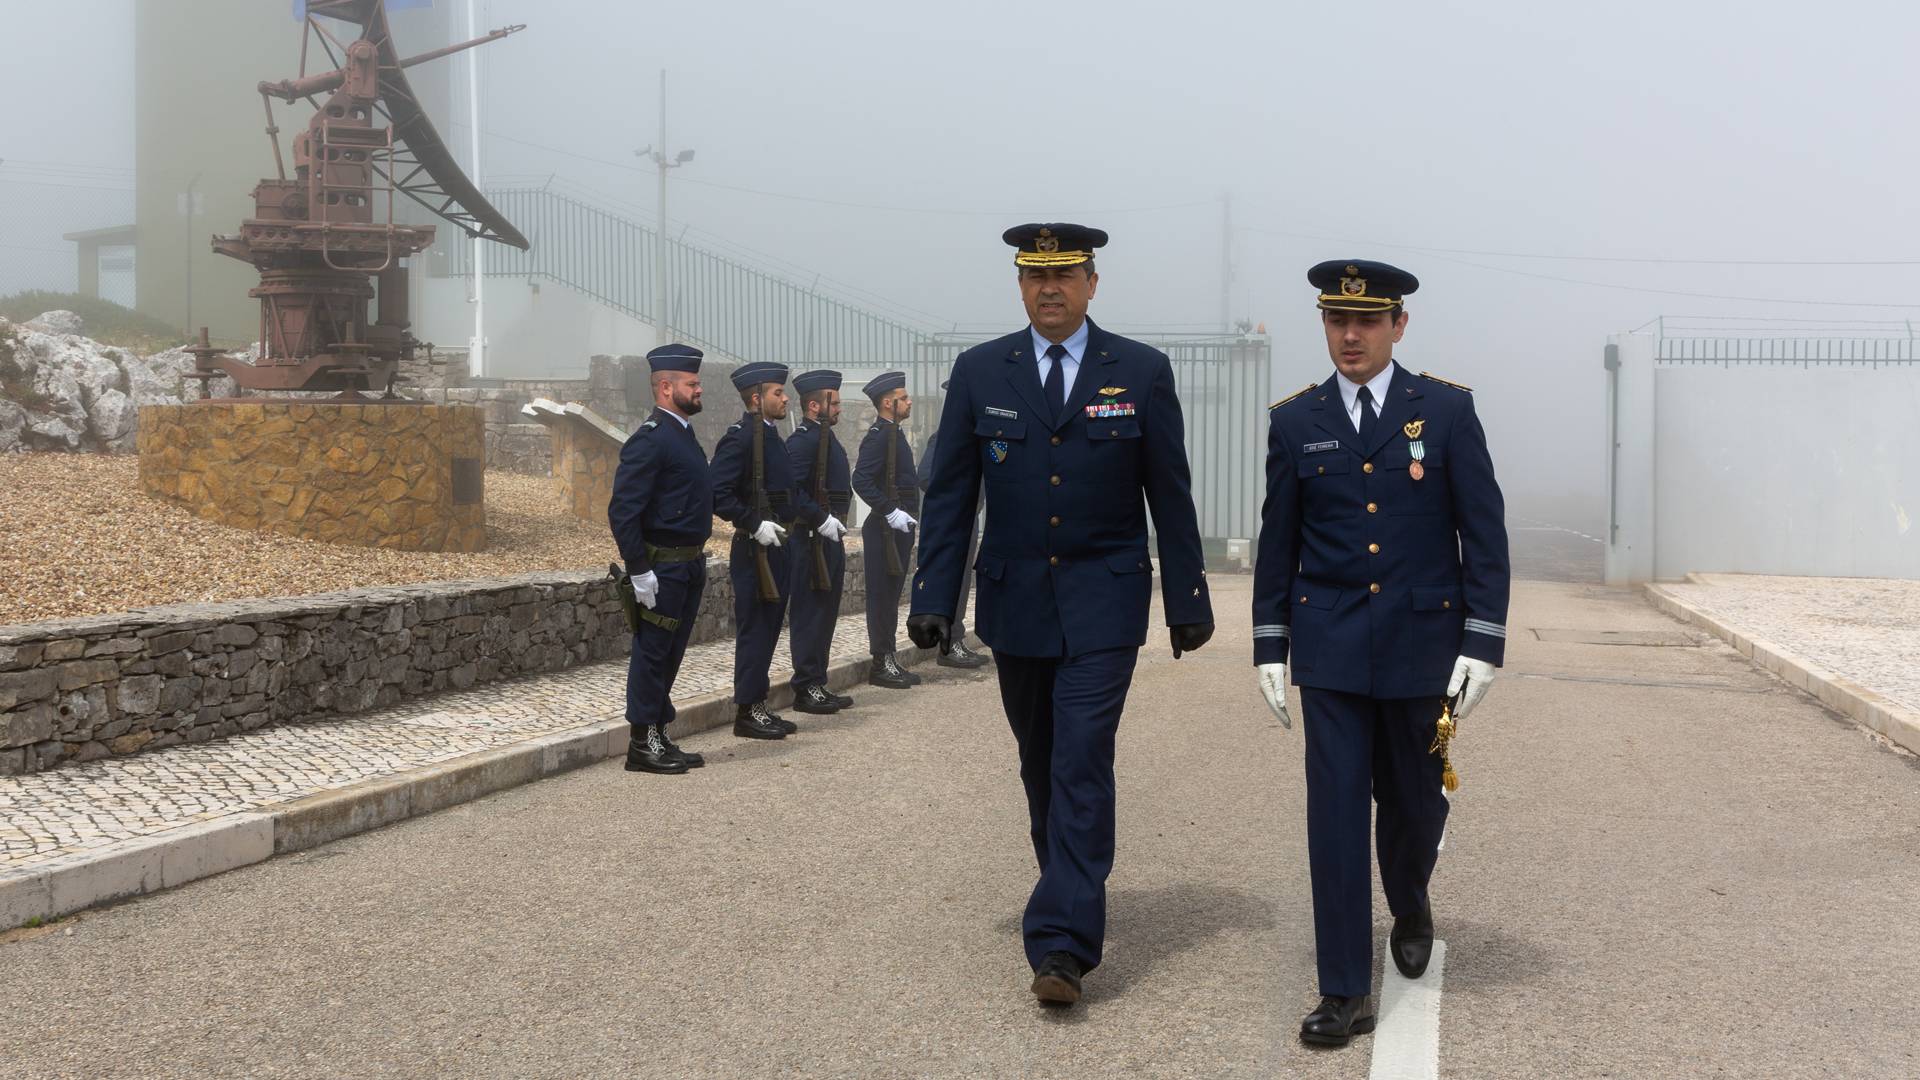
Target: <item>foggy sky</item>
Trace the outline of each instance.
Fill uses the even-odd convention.
[[[1232,315],[1267,324],[1286,392],[1329,372],[1304,268],[1324,258],[1379,257],[1421,276],[1401,360],[1472,385],[1510,491],[1601,488],[1604,336],[1662,315],[1903,321],[1920,311],[1916,266],[1750,267],[1530,259],[1516,253],[1667,259],[1890,260],[1905,257],[1919,199],[1908,45],[1920,31],[1920,11],[1901,3],[1465,3],[1275,4],[980,3],[923,8],[894,2],[637,4],[621,0],[484,0],[482,25],[527,22],[528,31],[484,49],[483,128],[492,133],[483,154],[488,177],[547,177],[652,218],[653,179],[631,152],[656,140],[658,69],[669,70],[670,148],[698,150],[673,183],[672,228],[743,259],[880,295],[912,322],[1001,332],[1024,325],[1001,229],[1024,220],[1079,220],[1111,231],[1092,317],[1119,328],[1211,328],[1220,309],[1222,193],[1234,200]],[[0,36],[13,46],[0,70],[0,158],[132,166],[130,0],[0,0]],[[1848,302],[1848,307],[1710,299],[1681,293]],[[465,146],[465,126],[438,117],[449,143]],[[243,69],[239,83],[289,74]],[[825,202],[748,194],[719,183]],[[1521,275],[1630,286],[1644,293]]]

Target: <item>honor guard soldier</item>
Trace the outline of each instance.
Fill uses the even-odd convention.
[[[913,404],[904,372],[891,370],[869,381],[862,390],[875,405],[878,418],[862,441],[852,480],[853,489],[871,509],[863,525],[866,616],[872,665],[869,683],[891,689],[906,689],[924,680],[900,666],[896,656],[899,605],[912,555],[912,539],[921,495],[913,454],[903,428]]]
[[[733,589],[736,638],[734,672],[735,736],[778,740],[797,730],[797,726],[768,710],[769,670],[787,605],[790,573],[786,523],[795,519],[791,462],[774,421],[786,418],[788,405],[785,388],[789,370],[782,364],[758,362],[741,365],[730,377],[747,411],[718,441],[711,464],[714,514],[731,523],[735,530],[730,550],[729,575]]]
[[[826,686],[830,643],[842,600],[845,566],[844,539],[852,492],[848,456],[832,431],[841,418],[841,372],[817,369],[795,376],[792,387],[799,394],[804,416],[785,444],[791,462],[797,518],[791,567],[789,635],[793,667],[792,685],[796,710],[827,715],[854,704],[851,698],[832,693]]]
[[[1320,1004],[1302,1023],[1302,1040],[1335,1047],[1375,1026],[1370,998],[1372,961],[1370,797],[1377,806],[1378,863],[1393,922],[1388,948],[1397,969],[1411,980],[1425,973],[1435,935],[1428,887],[1448,811],[1436,728],[1444,709],[1465,717],[1485,693],[1503,657],[1510,574],[1504,507],[1483,430],[1467,388],[1398,367],[1393,354],[1409,323],[1403,299],[1419,285],[1413,275],[1384,263],[1355,260],[1322,263],[1310,269],[1335,374],[1270,407],[1265,496],[1254,585],[1254,657],[1261,691],[1281,724],[1292,727],[1284,693],[1290,665],[1303,712],[1309,848]]]
[[[1174,657],[1205,645],[1214,628],[1184,441],[1184,419],[1168,357],[1145,344],[1106,332],[1085,317],[1098,283],[1092,251],[1107,242],[1106,232],[1072,224],[1031,224],[1007,230],[1030,326],[959,355],[942,412],[908,628],[916,645],[948,647],[978,500],[984,487],[987,512],[977,560],[975,631],[993,650],[1004,707],[1016,740],[1039,876],[1022,920],[1025,951],[1035,973],[1030,989],[1044,1003],[1063,1005],[1079,1000],[1082,976],[1103,959],[1106,883],[1115,856],[1115,737],[1140,648],[1147,640],[1154,574],[1148,546],[1148,510],[1158,537],[1162,594]]]
[[[976,518],[957,598],[952,633],[953,644],[951,650],[938,656],[935,662],[940,666],[964,669],[976,669],[990,663],[989,659],[971,650],[965,643],[967,632],[963,617],[972,591],[973,577],[972,563],[978,540],[979,524]],[[930,464],[935,455],[938,437],[937,429],[928,439],[924,448],[925,461]],[[931,483],[932,471],[929,467],[921,470],[920,486],[924,495]],[[949,381],[943,381],[940,388],[943,392],[948,389]]]
[[[701,755],[681,750],[665,733],[676,714],[669,695],[688,645],[706,582],[705,545],[712,532],[712,495],[706,458],[689,421],[702,410],[701,351],[683,344],[670,344],[648,352],[655,409],[624,444],[609,506],[609,521],[638,605],[638,621],[630,651],[626,716],[632,730],[625,768],[630,771],[677,774],[705,764]]]

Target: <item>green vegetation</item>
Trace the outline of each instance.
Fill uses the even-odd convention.
[[[110,301],[78,294],[31,290],[0,298],[0,316],[15,322],[22,322],[50,310],[73,310],[84,322],[84,335],[103,344],[127,349],[145,355],[186,343],[187,338],[167,322],[135,311]]]

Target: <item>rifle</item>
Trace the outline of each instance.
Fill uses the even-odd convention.
[[[831,436],[829,427],[822,420],[816,428],[819,440],[815,461],[813,492],[816,503],[824,513],[832,515],[826,481],[829,464],[829,440]],[[825,542],[816,528],[813,538],[810,587],[814,591],[831,591],[831,581],[824,546]]]
[[[897,455],[899,439],[904,437],[904,433],[895,425],[890,425],[887,448],[885,453],[883,482],[890,497],[898,499],[897,472]],[[904,577],[906,572],[895,539],[887,534],[885,546],[888,574],[894,577]],[[888,533],[892,531],[889,526]]]
[[[751,453],[752,510],[764,520],[773,520],[773,507],[765,489],[765,440],[766,422],[757,415],[754,420]],[[761,602],[778,602],[781,594],[772,570],[766,547],[755,542],[754,549],[758,596]]]

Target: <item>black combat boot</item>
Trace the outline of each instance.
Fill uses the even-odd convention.
[[[838,711],[841,707],[837,698],[829,694],[820,685],[808,685],[796,690],[794,708],[804,713],[820,715],[829,715]]]
[[[688,771],[689,765],[666,739],[660,725],[647,725],[631,735],[625,763],[626,771],[666,774],[681,774]]]
[[[907,689],[914,685],[913,681],[900,666],[892,653],[874,657],[868,682],[872,685],[893,689]]]
[[[704,757],[700,753],[687,751],[677,745],[666,733],[664,725],[660,725],[658,729],[662,740],[670,751],[680,757],[685,763],[689,769],[700,768],[705,765]]]
[[[988,665],[989,659],[970,650],[963,641],[955,640],[949,652],[938,657],[936,663],[945,667],[965,669],[975,669]]]
[[[772,715],[765,710],[764,703],[738,705],[733,730],[736,736],[745,738],[774,740],[784,738],[788,732],[775,723]]]

